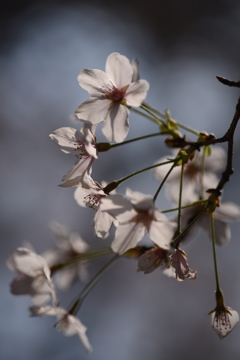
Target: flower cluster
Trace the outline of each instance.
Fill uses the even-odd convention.
[[[138,271],[148,275],[162,266],[163,273],[180,281],[197,278],[197,272],[189,267],[186,253],[182,248],[188,240],[192,239],[201,227],[212,241],[214,266],[216,282],[216,296],[217,306],[212,312],[212,325],[221,339],[230,333],[239,320],[238,313],[225,305],[219,279],[215,244],[223,245],[229,242],[231,237],[230,227],[225,221],[240,220],[240,207],[233,203],[221,201],[222,189],[232,173],[232,152],[228,151],[228,157],[223,149],[215,144],[225,141],[232,142],[229,147],[231,149],[235,123],[228,131],[227,136],[217,139],[214,135],[196,131],[172,119],[169,111],[161,112],[153,108],[144,101],[149,87],[148,82],[139,78],[138,63],[135,59],[132,63],[124,56],[114,52],[108,56],[105,71],[94,69],[83,69],[78,76],[79,85],[92,96],[78,106],[75,113],[81,124],[80,130],[69,127],[57,129],[49,135],[64,153],[76,155],[76,164],[63,176],[61,187],[75,187],[74,197],[78,205],[91,208],[94,212],[93,226],[96,237],[104,239],[110,237],[110,227],[115,226],[115,234],[110,247],[100,248],[88,245],[78,233],[72,232],[58,222],[52,222],[50,226],[56,238],[57,250],[50,249],[40,256],[32,248],[19,248],[8,257],[7,264],[10,269],[17,272],[17,276],[11,284],[11,292],[15,295],[29,295],[34,304],[30,309],[31,316],[57,316],[56,328],[66,336],[77,334],[88,353],[93,350],[86,335],[86,328],[76,316],[83,301],[96,283],[115,260],[121,257],[138,259]],[[103,180],[101,184],[92,178],[92,168],[100,153],[108,151],[112,148],[155,136],[169,136],[165,141],[166,145],[175,148],[172,154],[159,160],[145,168],[108,183]],[[68,310],[60,307],[55,288],[54,281],[59,288],[67,290],[74,282],[88,280],[87,260],[112,253],[112,258],[87,284]],[[125,194],[115,192],[119,185],[130,178],[153,168],[153,175],[159,183],[154,195],[142,193],[128,189]],[[157,132],[125,141],[129,130],[129,117],[132,110],[156,123]],[[159,210],[154,203],[166,182],[167,195],[175,207],[164,211]],[[102,133],[109,142],[97,142],[96,131],[97,125],[102,122]],[[194,141],[190,140],[179,131],[180,126],[198,138]],[[177,214],[172,218],[164,214],[172,212]],[[225,167],[225,171],[221,177],[219,174]],[[150,239],[145,239],[146,233]],[[143,245],[142,240],[148,242]]]

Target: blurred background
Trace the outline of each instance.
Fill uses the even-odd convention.
[[[66,338],[53,328],[54,318],[30,318],[28,312],[31,301],[26,297],[15,297],[9,293],[9,284],[14,275],[6,268],[5,260],[9,253],[26,241],[31,242],[39,254],[54,246],[54,240],[48,226],[50,220],[57,220],[78,231],[85,240],[91,243],[109,244],[109,240],[99,240],[94,237],[92,226],[92,210],[80,208],[73,198],[73,189],[58,188],[62,176],[73,166],[74,158],[61,152],[48,136],[54,130],[63,126],[81,127],[78,123],[72,124],[69,119],[79,104],[89,97],[86,91],[80,88],[76,78],[82,68],[104,69],[107,56],[112,52],[119,52],[130,59],[139,58],[141,78],[148,80],[151,86],[146,101],[160,110],[170,109],[172,117],[194,128],[214,133],[219,137],[225,132],[232,118],[240,89],[229,88],[219,83],[214,76],[220,75],[239,82],[240,46],[240,5],[238,0],[173,0],[125,1],[69,0],[61,1],[47,0],[1,0],[0,66],[1,118],[0,126],[1,148],[1,294],[0,305],[1,359],[40,360],[90,359],[94,360],[173,359],[186,360],[219,359],[240,359],[240,325],[222,342],[212,330],[208,313],[215,308],[215,289],[211,245],[204,232],[186,246],[190,267],[198,271],[198,280],[180,283],[163,275],[160,270],[148,275],[137,273],[137,262],[121,259],[99,282],[85,301],[78,316],[88,328],[88,335],[94,350],[89,356],[76,337]],[[117,179],[150,164],[170,151],[163,144],[163,138],[154,138],[114,149],[108,153],[101,153],[93,169],[93,176],[96,181]],[[240,312],[239,257],[239,224],[232,224],[232,241],[226,246],[218,249],[220,277],[227,305]],[[239,128],[235,135],[234,175],[225,188],[224,199],[240,204]],[[124,193],[126,187],[154,195],[158,185],[149,171],[121,186],[118,191]],[[131,113],[129,139],[157,131],[155,124]],[[83,285],[77,283],[69,293],[59,292],[61,305],[67,307]],[[170,206],[163,192],[156,203],[162,210]],[[104,261],[92,261],[89,275],[94,276]],[[98,141],[105,141],[99,126]]]

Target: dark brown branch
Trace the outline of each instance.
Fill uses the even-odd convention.
[[[232,81],[226,78],[220,76],[216,76],[216,77],[222,84],[232,87],[236,87],[240,88],[240,81],[236,82],[237,81]]]

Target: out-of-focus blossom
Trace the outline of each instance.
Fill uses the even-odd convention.
[[[51,298],[56,306],[58,302],[53,282],[52,282],[50,269],[46,260],[42,256],[38,255],[33,251],[27,248],[19,248],[9,256],[7,260],[7,266],[12,270],[17,272],[18,274],[14,279],[10,285],[11,289],[11,293],[15,295],[29,295],[34,303],[38,305],[46,304]]]
[[[162,265],[163,261],[168,268],[170,266],[169,255],[168,251],[157,247],[147,251],[142,255],[140,257],[138,261],[138,271],[142,271],[145,273],[143,274],[148,274],[152,272]]]
[[[86,334],[87,329],[81,322],[78,318],[73,315],[68,313],[64,308],[47,306],[43,307],[34,306],[29,309],[32,316],[44,316],[46,315],[51,316],[55,316],[59,319],[55,326],[60,332],[66,336],[70,336],[77,335],[81,341],[83,345],[88,352],[92,352],[92,347],[90,343]]]
[[[56,244],[59,249],[53,250],[48,250],[43,253],[43,257],[47,260],[47,263],[51,266],[64,262],[79,256],[80,254],[84,254],[89,248],[88,244],[83,240],[77,232],[71,232],[68,228],[61,224],[55,221],[50,223],[50,227],[54,234],[56,238]],[[58,270],[54,277],[57,285],[60,289],[65,290],[69,288],[77,278],[82,281],[86,281],[88,278],[88,266],[86,262],[83,263],[80,261],[78,262]]]
[[[85,122],[80,131],[70,127],[60,128],[56,130],[48,136],[60,147],[63,152],[68,153],[74,154],[78,159],[76,163],[70,171],[66,173],[62,179],[65,182],[59,186],[66,187],[77,186],[82,179],[84,181],[85,177],[90,175],[92,171],[92,165],[97,157],[96,142],[96,138],[94,134],[96,126],[93,126],[90,122]]]
[[[137,244],[144,236],[148,232],[151,239],[156,245],[166,250],[170,248],[170,244],[176,228],[176,223],[167,221],[166,217],[161,212],[155,208],[152,197],[138,192],[133,192],[128,188],[126,192],[126,197],[121,195],[110,195],[101,201],[100,209],[107,212],[118,220],[119,224],[116,230],[115,238],[111,246],[113,251],[117,253],[122,254],[131,248],[135,247]]]
[[[188,279],[196,279],[197,275],[197,271],[193,270],[190,269],[188,264],[187,261],[187,256],[185,252],[181,249],[179,248],[175,250],[175,253],[170,256],[171,265],[175,270],[176,277],[178,281],[182,281]]]
[[[76,201],[80,206],[93,208],[96,212],[94,218],[93,224],[95,233],[97,237],[104,238],[108,237],[110,227],[111,227],[113,221],[116,226],[118,221],[112,217],[109,213],[101,211],[100,204],[103,198],[106,198],[107,195],[105,194],[102,186],[89,177],[87,183],[80,183],[74,193],[74,197]],[[103,181],[103,186],[107,185]]]
[[[226,163],[226,154],[223,148],[216,146],[211,149],[211,156],[205,156],[204,163],[204,172],[201,185],[201,172],[203,151],[199,152],[195,152],[194,158],[188,161],[184,168],[182,195],[182,205],[186,205],[199,200],[200,193],[205,199],[206,191],[210,188],[215,188],[218,183],[218,178],[216,175],[217,172],[223,169]],[[167,179],[169,197],[174,203],[178,204],[179,194],[179,187],[181,170],[181,166],[175,166]],[[153,172],[156,179],[162,181],[172,165],[171,163],[155,168]],[[171,155],[159,159],[156,163],[160,163],[165,161],[172,157]]]
[[[213,214],[215,231],[215,240],[217,245],[224,245],[228,243],[231,237],[231,231],[229,226],[225,221],[236,221],[240,219],[240,207],[233,203],[229,202],[221,202],[219,207],[217,207]],[[206,232],[211,240],[211,227],[209,214],[205,213],[195,222],[186,234],[182,237],[181,242],[190,240],[195,236],[199,228],[201,228]],[[196,205],[182,210],[182,214],[181,219],[182,231],[186,228],[203,209],[204,205]]]
[[[239,315],[236,311],[231,308],[224,305],[224,303],[219,303],[214,310],[208,314],[212,314],[212,318],[211,321],[213,329],[214,330],[216,331],[220,339],[222,339],[228,335],[233,329],[239,321]]]
[[[77,117],[81,120],[86,120],[96,124],[104,122],[102,130],[107,139],[110,141],[122,142],[127,136],[129,128],[129,111],[128,107],[139,107],[146,96],[149,85],[146,80],[136,80],[138,76],[137,74],[136,65],[132,65],[126,57],[117,53],[113,53],[108,56],[106,63],[106,72],[95,69],[83,69],[78,77],[79,84],[84,89],[88,91],[91,97],[80,105],[76,111]]]

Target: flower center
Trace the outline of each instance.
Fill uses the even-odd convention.
[[[74,151],[76,151],[76,152],[75,156],[80,159],[83,158],[88,158],[86,157],[90,156],[88,152],[87,153],[85,146],[85,142],[83,141],[79,141],[78,139],[77,143],[74,144],[75,148]]]
[[[101,198],[106,196],[104,196],[99,194],[90,194],[86,196],[85,196],[83,201],[86,206],[95,210],[98,210],[100,203]]]
[[[222,329],[222,327],[225,327],[225,329],[231,329],[231,323],[229,318],[229,314],[225,311],[216,311],[216,313],[214,319],[214,323],[216,328],[220,327],[219,328],[220,332]]]
[[[122,90],[124,89],[118,89],[115,87],[112,88],[108,90],[110,91],[106,94],[106,98],[110,100],[115,103],[117,102],[121,102],[124,99],[125,91]]]

